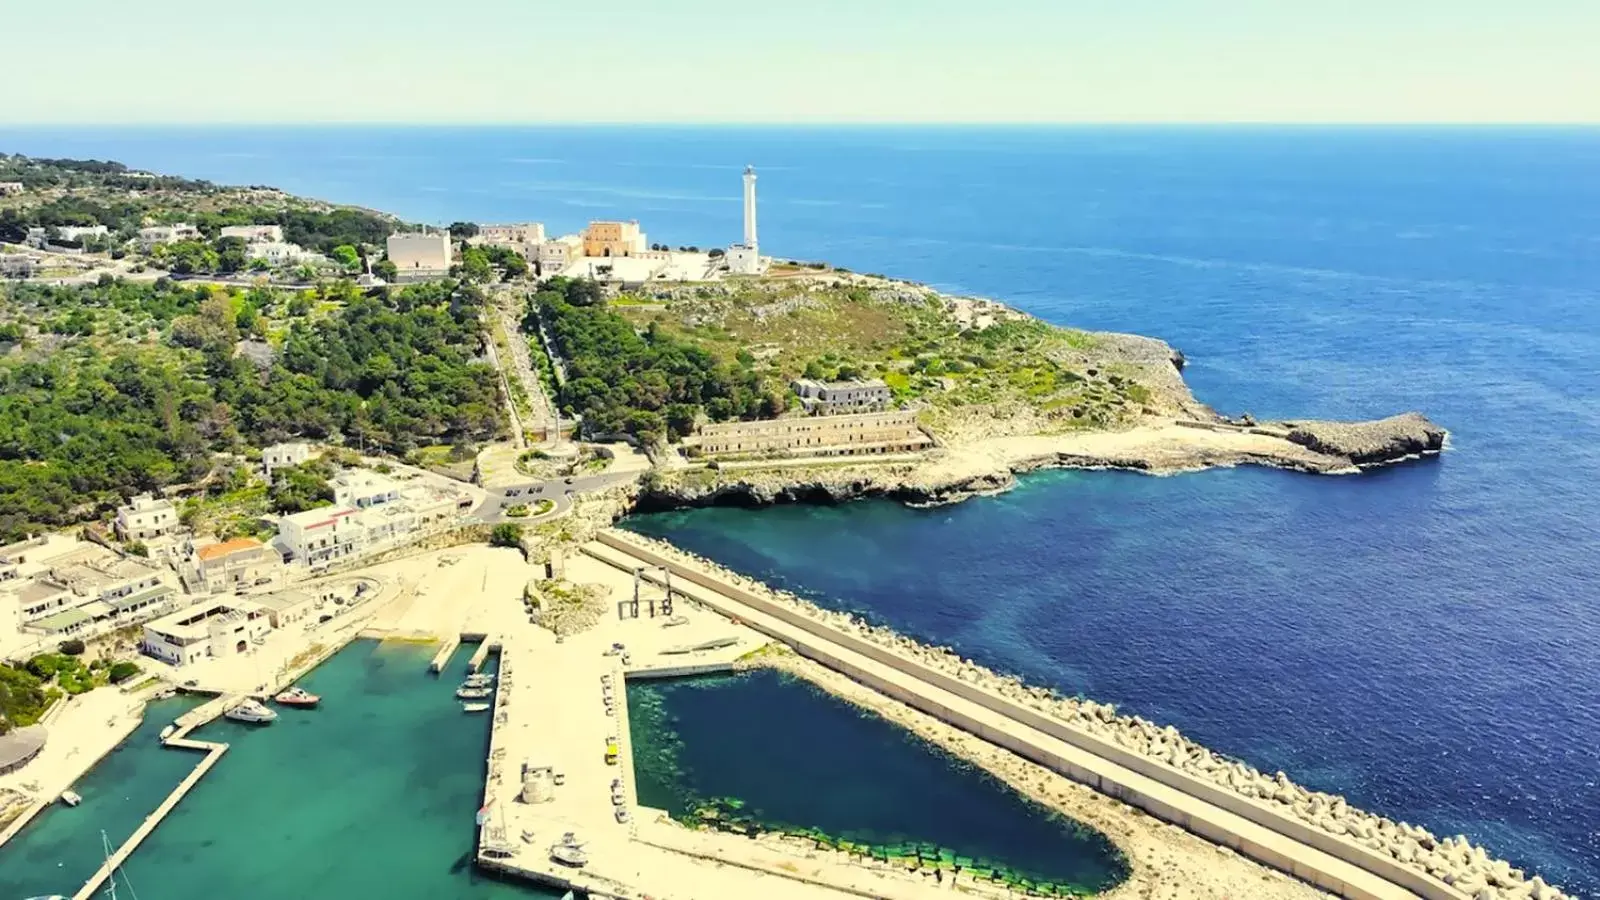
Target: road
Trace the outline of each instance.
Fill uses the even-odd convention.
[[[530,481],[523,484],[485,489],[486,497],[470,514],[482,521],[491,524],[509,521],[534,521],[528,517],[516,518],[504,516],[504,509],[521,504],[533,507],[541,500],[552,500],[556,506],[544,518],[564,513],[571,507],[573,495],[587,492],[600,491],[627,483],[639,478],[639,472],[601,474],[543,481]]]

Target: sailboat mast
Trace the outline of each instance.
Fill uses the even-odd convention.
[[[107,886],[106,895],[111,900],[116,900],[116,872],[114,867],[108,871],[106,882]],[[106,832],[102,829],[102,841],[106,864],[109,868],[111,864],[112,852]]]

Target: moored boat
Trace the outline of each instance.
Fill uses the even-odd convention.
[[[484,703],[475,703],[469,702],[462,705],[463,712],[468,713],[475,713],[487,711],[490,707],[490,704]]]
[[[76,807],[81,803],[83,798],[75,792],[69,789],[62,792],[59,796],[61,802],[70,807]]]
[[[478,700],[492,696],[493,690],[487,687],[476,687],[468,685],[463,685],[455,692],[455,696],[459,699],[466,700]]]
[[[315,708],[320,702],[320,696],[308,692],[298,687],[292,687],[279,693],[274,697],[274,701],[280,705],[303,708]]]
[[[235,721],[251,724],[267,724],[277,719],[277,713],[259,702],[251,698],[246,698],[242,702],[226,711],[224,716]]]
[[[488,673],[475,673],[467,676],[464,682],[464,686],[471,687],[488,687],[494,684],[495,679],[495,675]]]

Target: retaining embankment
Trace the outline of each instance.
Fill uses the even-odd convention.
[[[676,576],[675,587],[686,588],[684,582],[706,589],[706,593],[686,590],[693,598],[793,646],[796,650],[881,692],[1186,829],[1331,892],[1355,899],[1421,896],[1430,900],[1461,900],[1466,896],[1447,884],[1366,847],[1309,826],[1264,805],[1204,781],[841,630],[614,531],[598,532],[597,558],[606,559],[605,547],[648,564],[665,566]]]

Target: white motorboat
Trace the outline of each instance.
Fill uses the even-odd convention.
[[[277,719],[277,713],[254,699],[247,698],[243,701],[228,710],[223,714],[229,719],[249,724],[267,724]]]
[[[65,790],[60,794],[59,798],[61,802],[70,807],[76,807],[81,803],[83,798],[78,794],[71,790]]]
[[[474,673],[467,676],[463,686],[476,687],[487,687],[492,685],[495,681],[495,675],[488,673]]]
[[[493,692],[493,688],[463,685],[455,692],[455,696],[459,699],[466,700],[480,700],[492,696]]]
[[[490,704],[484,703],[464,703],[462,708],[464,713],[475,713],[484,712],[490,709]]]

